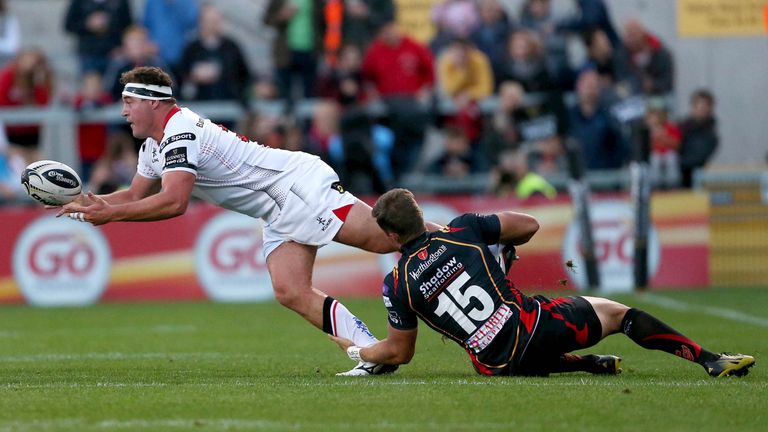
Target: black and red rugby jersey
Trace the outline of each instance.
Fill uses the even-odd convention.
[[[465,214],[454,219],[443,230],[425,233],[401,247],[402,255],[395,268],[384,278],[383,299],[389,314],[389,322],[395,329],[406,330],[417,328],[417,316],[435,330],[454,340],[468,352],[478,373],[492,375],[509,373],[529,336],[535,315],[536,306],[535,301],[522,294],[506,277],[488,246],[498,243],[500,232],[499,218],[495,215]]]

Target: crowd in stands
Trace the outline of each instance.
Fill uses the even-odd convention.
[[[565,141],[574,141],[588,173],[625,168],[634,159],[648,158],[657,188],[691,187],[694,171],[706,165],[718,146],[714,96],[704,88],[693,93],[689,115],[678,122],[669,102],[675,89],[673,52],[641,22],[632,18],[616,28],[603,0],[573,0],[575,14],[557,18],[552,12],[552,0],[523,0],[520,11],[510,11],[501,0],[437,0],[431,14],[436,31],[430,42],[421,43],[398,26],[394,0],[268,0],[259,24],[274,29],[270,75],[251,72],[239,42],[225,32],[222,13],[215,4],[191,0],[145,0],[142,18],[132,16],[129,0],[70,0],[61,26],[76,41],[81,89],[66,101],[79,110],[99,108],[121,101],[120,73],[140,65],[155,65],[170,71],[179,86],[175,91],[180,102],[223,100],[240,102],[248,113],[242,121],[225,124],[263,145],[316,153],[336,169],[349,189],[359,194],[380,193],[414,176],[438,176],[448,182],[479,175],[490,178],[486,192],[521,198],[533,196],[555,197],[556,191],[546,178],[567,172]],[[29,107],[49,104],[57,82],[41,48],[20,49],[18,20],[0,0],[0,107]],[[122,124],[82,123],[78,129],[82,174],[92,190],[104,193],[126,185],[135,171],[136,144]],[[7,126],[0,137],[0,203],[20,194],[17,175],[27,161],[36,160],[41,128],[36,125]],[[280,101],[288,108],[280,112],[252,110],[253,102]],[[291,108],[303,100],[314,100],[311,116],[298,116]],[[570,46],[581,44],[580,57]]]

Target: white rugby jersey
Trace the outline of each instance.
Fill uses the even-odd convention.
[[[139,152],[137,173],[151,179],[157,179],[167,172],[180,170],[190,172],[196,176],[193,195],[221,207],[271,222],[278,216],[287,196],[297,179],[307,174],[312,164],[318,161],[318,157],[310,154],[270,148],[257,144],[202,117],[187,108],[174,107],[167,117],[162,141],[158,144],[153,138],[146,138]]]

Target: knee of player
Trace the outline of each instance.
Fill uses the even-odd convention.
[[[273,284],[273,288],[276,300],[282,305],[291,309],[295,309],[301,298],[300,291],[292,287],[285,284]]]

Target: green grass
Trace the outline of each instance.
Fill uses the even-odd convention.
[[[746,378],[710,379],[699,366],[660,352],[643,350],[621,335],[612,336],[590,351],[623,355],[625,372],[620,376],[554,375],[548,378],[493,378],[476,376],[462,350],[422,325],[415,359],[392,376],[357,379],[334,377],[334,373],[354,366],[324,335],[276,304],[227,305],[203,303],[103,305],[82,309],[34,309],[26,307],[3,307],[0,328],[0,431],[292,430],[307,431],[446,431],[450,430],[529,431],[649,431],[764,430],[768,420],[768,381],[761,361],[768,353],[768,290],[712,290],[658,294],[677,301],[677,310],[639,296],[622,296],[615,299],[651,312],[710,349],[751,353],[759,363]],[[379,298],[344,302],[380,335],[384,334],[386,314]],[[723,319],[713,315],[729,309],[752,317],[752,323],[740,322],[742,314]],[[682,303],[708,306],[707,313],[679,309]]]

